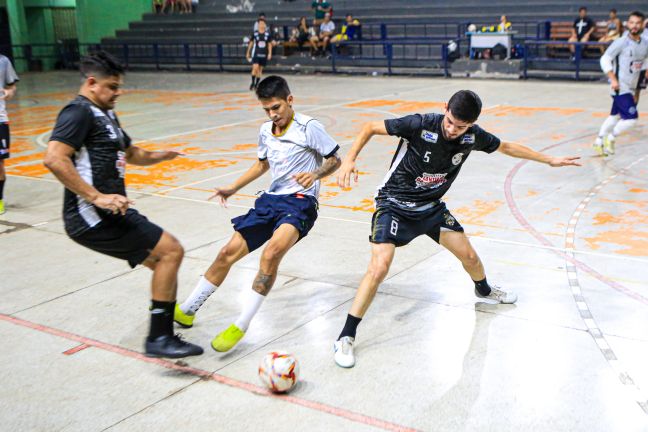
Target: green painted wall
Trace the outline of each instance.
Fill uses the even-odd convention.
[[[116,30],[128,28],[128,22],[141,20],[143,14],[151,11],[151,0],[110,0],[109,2],[102,0],[76,0],[77,8],[77,26],[79,43],[99,43],[103,37],[113,36]]]

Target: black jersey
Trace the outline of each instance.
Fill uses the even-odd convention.
[[[70,145],[76,151],[72,160],[76,169],[83,180],[92,185],[101,193],[126,195],[124,177],[126,164],[125,151],[131,144],[131,138],[121,129],[118,119],[112,110],[105,111],[97,107],[88,99],[82,96],[78,96],[63,108],[59,115],[50,140],[57,141]],[[78,236],[104,219],[113,219],[118,217],[89,203],[73,192],[65,189],[63,213],[66,231],[71,236]]]
[[[498,138],[475,125],[471,126],[464,134],[454,140],[449,141],[443,138],[442,128],[443,114],[416,114],[400,118],[384,120],[388,134],[400,137],[399,145],[388,172],[376,195],[377,206],[395,206],[403,210],[419,211],[432,205],[446,193],[455,179],[471,151],[476,150],[491,153],[499,148],[500,142]]]
[[[255,31],[252,36],[251,40],[253,44],[251,54],[251,58],[266,58],[268,54],[268,46],[272,40],[269,32],[260,33],[259,31]]]

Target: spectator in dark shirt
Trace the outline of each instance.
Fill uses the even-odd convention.
[[[579,12],[579,17],[575,19],[572,29],[572,34],[568,41],[571,42],[584,42],[595,41],[591,34],[595,31],[596,26],[593,20],[587,16],[587,7],[580,7]],[[575,45],[570,45],[570,49],[573,55],[575,52]]]
[[[311,9],[313,9],[315,14],[315,20],[314,25],[318,25],[322,23],[324,19],[326,13],[332,14],[332,7],[330,3],[326,0],[314,0],[311,4]]]

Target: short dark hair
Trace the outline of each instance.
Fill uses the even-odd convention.
[[[469,90],[460,90],[451,97],[448,103],[448,109],[452,114],[455,117],[460,120],[470,123],[475,122],[481,113],[482,104],[481,100],[477,94]]]
[[[609,10],[611,11],[609,12],[615,13],[613,14],[617,14],[617,10],[615,8],[613,8]]]
[[[634,16],[639,17],[642,21],[645,20],[645,15],[640,11],[632,11],[629,16]]]
[[[267,99],[278,98],[286,100],[291,93],[287,81],[282,77],[275,75],[271,75],[261,81],[256,90],[256,94],[259,99]]]
[[[112,55],[104,51],[99,51],[83,57],[80,62],[80,71],[83,77],[86,78],[91,75],[103,78],[122,75],[125,73],[125,69],[119,60]]]
[[[587,7],[583,6],[581,6],[578,11],[579,11],[579,12],[584,10],[587,11]]]

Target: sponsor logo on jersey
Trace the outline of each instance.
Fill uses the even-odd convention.
[[[635,106],[631,106],[628,111],[629,111],[629,114],[633,115],[635,114],[637,110]]]
[[[423,173],[422,175],[416,178],[416,188],[422,188],[435,189],[447,182],[446,177],[448,173],[439,174],[435,174]]]
[[[456,153],[452,158],[452,164],[454,165],[458,165],[462,162],[463,156],[465,154],[461,153]]]
[[[438,139],[438,133],[436,133],[426,130],[422,130],[421,134],[421,138],[426,141],[432,143],[437,143]]]
[[[475,134],[465,134],[462,138],[460,143],[463,144],[474,144],[475,142]]]

